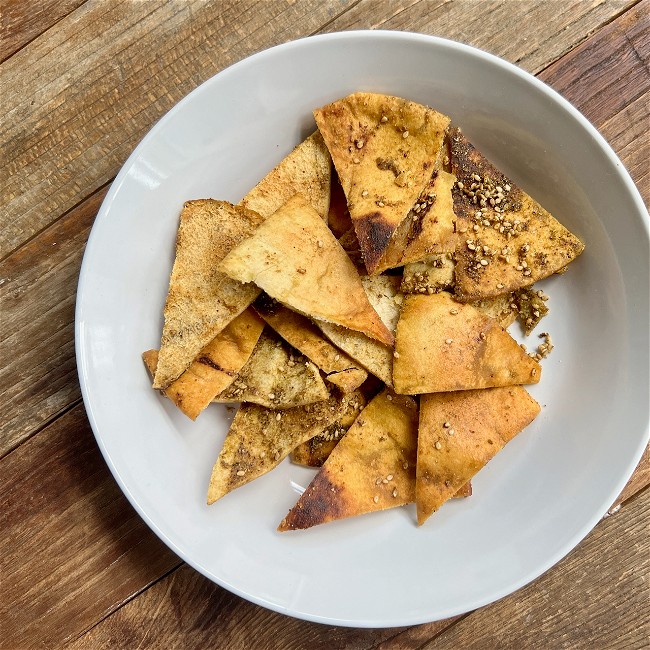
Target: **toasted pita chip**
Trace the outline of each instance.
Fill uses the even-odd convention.
[[[314,403],[328,399],[329,392],[317,368],[314,364],[295,352],[290,346],[276,335],[270,328],[266,328],[262,333],[250,357],[230,386],[214,397],[214,401],[223,403],[236,402],[249,402],[274,409],[287,409]]]
[[[401,291],[407,294],[430,294],[448,290],[454,286],[454,272],[455,264],[453,255],[449,253],[444,253],[431,256],[421,261],[409,263],[405,265],[402,278]]]
[[[520,386],[494,388],[424,395],[420,399],[420,410],[417,463],[416,496],[418,523],[422,523],[466,483],[510,440],[533,421],[540,411],[539,404]]]
[[[393,348],[370,338],[360,333],[327,323],[315,321],[325,336],[372,374],[380,379],[388,386],[392,386]],[[402,296],[399,292],[400,279],[395,276],[367,276],[362,278],[363,285],[369,300],[389,330],[394,333],[398,321]]]
[[[254,304],[257,313],[283,338],[320,368],[326,376],[327,381],[337,386],[344,392],[349,392],[358,388],[367,379],[367,372],[361,368],[355,361],[324,338],[318,328],[307,318],[283,306],[263,293]]]
[[[330,397],[325,401],[303,407],[277,411],[252,404],[242,404],[235,416],[213,469],[208,490],[207,503],[211,504],[233,490],[268,472],[279,464],[298,445],[324,430],[352,408],[360,408],[352,405],[363,399],[357,391],[343,395]]]
[[[549,310],[542,296],[547,297],[543,292],[536,291],[531,288],[525,288],[514,293],[513,305],[518,309],[517,316],[524,328],[527,336],[531,334],[534,329],[541,320],[548,312]]]
[[[201,413],[216,396],[230,386],[251,355],[264,328],[264,323],[252,309],[247,309],[230,323],[206,346],[202,350],[186,371],[170,384],[163,392],[182,412],[193,420]],[[145,363],[153,376],[158,360],[158,350],[150,350],[142,354]]]
[[[417,443],[418,409],[415,400],[407,396],[397,396],[385,390],[369,403],[336,447],[298,501],[280,524],[277,530],[282,531],[308,528],[315,525],[366,513],[396,507],[411,502],[414,498],[414,477]]]
[[[266,219],[298,192],[302,194],[322,218],[327,221],[330,202],[331,158],[320,133],[316,131],[301,143],[270,172],[241,200],[240,205],[255,211]]]
[[[393,378],[396,393],[417,394],[538,383],[542,369],[497,322],[468,304],[457,303],[447,292],[430,295],[410,295],[405,298],[397,330],[396,352],[393,367]]]
[[[357,398],[348,402],[347,407],[340,413],[339,417],[321,432],[308,440],[298,445],[292,452],[290,458],[293,463],[314,467],[321,467],[332,450],[349,429],[367,403],[362,391],[356,391]]]
[[[328,227],[301,195],[296,195],[271,216],[246,240],[229,253],[220,265],[221,270],[232,278],[245,283],[254,283],[275,299],[304,315],[340,325],[362,333],[388,344],[393,344],[393,337],[370,304],[364,291],[358,272]]]
[[[164,310],[164,323],[157,367],[153,384],[156,389],[165,388],[185,371],[202,349],[231,321],[252,303],[260,292],[255,285],[245,286],[229,277],[217,268],[218,263],[241,241],[250,235],[263,220],[256,212],[224,202],[208,199],[186,202],[181,213],[176,246],[176,255]]]
[[[347,199],[351,217],[362,249],[367,270],[371,274],[375,272],[395,230],[406,216],[430,178],[435,164],[440,159],[449,118],[425,106],[396,97],[367,93],[356,93],[314,111],[316,122],[329,150]]]
[[[518,314],[517,305],[514,301],[516,297],[512,294],[505,294],[489,298],[487,298],[469,303],[479,311],[496,320],[500,326],[506,329],[517,319]]]
[[[459,129],[451,132],[451,167],[458,181],[453,191],[454,204],[459,232],[464,233],[462,242],[457,249],[456,280],[455,292],[460,299],[469,301],[511,292],[527,286],[558,271],[578,256],[584,250],[584,244],[532,198],[494,167],[462,134]]]
[[[376,268],[375,273],[391,268],[402,266],[410,262],[423,261],[435,254],[452,253],[457,249],[458,237],[455,230],[456,220],[453,209],[452,188],[456,180],[454,176],[441,170],[435,170],[431,178],[407,216],[397,228],[384,255]]]

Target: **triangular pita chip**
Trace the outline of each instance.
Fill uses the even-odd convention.
[[[263,330],[264,323],[252,309],[247,309],[232,321],[206,346],[202,350],[186,371],[170,384],[163,392],[180,410],[193,420],[205,409],[215,396],[232,384],[237,374],[248,360]],[[145,363],[153,377],[158,360],[158,350],[150,350],[142,354]]]
[[[414,499],[414,477],[417,443],[418,409],[415,400],[407,396],[397,396],[387,391],[383,391],[369,403],[334,449],[296,504],[279,525],[278,530],[283,531],[308,528],[315,525],[366,513],[395,507],[409,503]]]
[[[208,199],[186,202],[181,213],[176,245],[176,255],[164,310],[164,322],[158,364],[153,384],[154,389],[165,388],[185,371],[201,350],[235,317],[250,305],[260,292],[254,285],[245,286],[229,277],[217,268],[220,261],[241,241],[250,235],[263,220],[257,213],[225,202]]]
[[[451,132],[451,168],[458,181],[453,191],[454,205],[461,242],[457,250],[455,294],[462,300],[473,300],[515,291],[550,275],[565,267],[583,251],[584,244],[532,198],[494,167],[462,134],[459,129]]]
[[[252,404],[242,404],[235,416],[212,472],[207,499],[208,505],[235,489],[268,472],[279,464],[299,444],[323,431],[334,422],[356,402],[362,398],[356,391],[342,396],[334,396],[323,402],[307,406],[280,411],[276,411]]]
[[[417,463],[416,496],[418,523],[422,523],[465,484],[510,440],[531,422],[538,415],[540,408],[536,401],[520,386],[485,389],[423,395],[420,400],[420,410]]]
[[[386,252],[375,269],[376,273],[391,268],[402,266],[410,262],[422,261],[435,254],[452,253],[456,250],[458,239],[455,228],[456,220],[453,208],[452,187],[456,180],[454,176],[441,170],[435,170],[431,179],[408,214],[396,230]]]
[[[324,338],[318,327],[305,317],[285,307],[263,293],[254,304],[257,313],[283,338],[291,345],[313,362],[325,375],[327,380],[345,392],[349,392],[361,386],[367,377],[367,373],[351,358]]]
[[[331,167],[331,158],[320,133],[316,131],[297,146],[242,199],[240,204],[259,213],[263,218],[267,218],[293,196],[298,193],[303,195],[322,218],[327,221],[330,199]]]
[[[349,330],[342,327],[319,321],[315,321],[325,336],[367,370],[380,379],[388,386],[392,386],[393,347],[383,344],[360,333]],[[396,276],[381,275],[383,276],[367,276],[362,278],[363,285],[370,302],[389,330],[394,334],[399,316],[402,296],[399,292],[400,279]]]
[[[449,118],[428,107],[396,97],[369,93],[356,93],[314,111],[316,122],[329,150],[344,191],[368,272],[374,273],[388,246],[393,233],[414,205],[440,159]]]
[[[249,402],[275,409],[284,409],[302,406],[325,400],[329,397],[329,393],[317,367],[311,362],[293,351],[291,347],[267,327],[262,333],[250,357],[231,385],[213,399],[217,402]]]
[[[540,380],[541,368],[497,322],[468,304],[457,303],[447,292],[430,295],[410,295],[405,298],[397,330],[393,378],[396,393],[417,394],[536,383]]]
[[[325,223],[301,195],[296,195],[271,216],[248,238],[231,251],[221,263],[220,269],[232,278],[245,283],[254,283],[275,299],[304,315],[347,327],[388,344],[393,344],[393,337],[369,303],[358,273],[349,258]]]

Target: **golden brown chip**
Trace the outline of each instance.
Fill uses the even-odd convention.
[[[449,253],[445,253],[430,256],[419,262],[413,262],[405,265],[402,278],[401,291],[406,294],[431,294],[452,289],[454,282],[454,270],[455,266],[454,255]]]
[[[170,384],[163,392],[182,412],[193,420],[200,414],[217,395],[229,387],[251,355],[263,330],[264,323],[252,309],[247,309],[232,321],[206,346],[202,350],[186,371]],[[153,376],[158,360],[158,350],[149,350],[141,355]]]
[[[302,194],[322,218],[327,221],[330,202],[331,158],[320,133],[316,131],[298,145],[241,200],[240,205],[255,211],[266,219],[298,192]]]
[[[542,296],[547,298],[543,292],[535,290],[531,288],[525,288],[514,293],[513,302],[517,309],[516,316],[520,321],[524,328],[527,336],[531,334],[534,329],[549,310]]]
[[[347,199],[350,213],[369,273],[375,272],[395,230],[406,216],[430,178],[435,165],[439,160],[449,122],[449,118],[425,106],[396,97],[369,93],[356,93],[314,111],[316,122],[329,150]]]
[[[583,243],[534,200],[491,164],[462,134],[459,129],[455,129],[450,134],[452,170],[458,181],[453,191],[454,204],[461,241],[457,253],[455,292],[460,299],[469,301],[511,292],[527,286],[558,271],[578,256],[584,249]]]
[[[456,218],[453,210],[452,189],[456,177],[441,170],[435,170],[431,179],[420,195],[408,214],[396,230],[386,252],[374,272],[380,272],[386,269],[402,266],[408,263],[421,261],[442,253],[452,253],[456,250],[458,239],[455,229]]]
[[[296,446],[320,432],[347,412],[352,404],[361,398],[357,391],[340,396],[332,396],[326,401],[298,408],[276,411],[252,404],[242,404],[235,416],[213,469],[208,490],[207,503],[211,504],[229,492],[268,472],[279,464]]]
[[[345,392],[349,392],[359,387],[367,379],[367,373],[351,358],[324,338],[319,329],[307,318],[283,306],[263,293],[254,304],[257,313],[285,340],[314,363],[326,376],[327,380]]]
[[[414,476],[417,442],[418,411],[416,401],[407,396],[400,396],[384,391],[370,402],[335,448],[296,504],[279,525],[278,530],[283,531],[308,528],[315,525],[366,513],[396,507],[411,502],[414,498]]]
[[[522,386],[513,386],[423,395],[420,400],[420,411],[417,460],[416,495],[418,523],[421,524],[447,500],[456,493],[510,440],[531,422],[538,414],[541,408]]]
[[[164,311],[164,323],[157,367],[153,384],[156,389],[165,388],[185,371],[202,349],[235,317],[250,305],[260,291],[253,285],[245,286],[230,278],[217,268],[218,264],[237,244],[250,235],[263,220],[257,213],[225,202],[208,199],[186,202],[181,213],[176,246],[176,254]]]
[[[221,263],[220,269],[232,278],[245,283],[254,283],[272,297],[301,314],[337,324],[362,333],[388,344],[393,344],[393,337],[369,303],[358,273],[349,258],[325,223],[301,195],[296,195],[271,216],[248,238],[231,251]]]
[[[536,383],[540,380],[541,368],[497,322],[468,304],[457,303],[447,292],[430,295],[410,295],[405,298],[397,329],[393,379],[396,393],[417,394]]]
[[[249,402],[275,409],[287,409],[325,400],[329,397],[329,392],[317,368],[314,364],[292,350],[290,346],[276,335],[270,328],[266,328],[262,333],[252,354],[231,385],[213,399],[217,402]]]

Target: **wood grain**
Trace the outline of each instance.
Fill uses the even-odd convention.
[[[97,192],[0,264],[0,357],[7,360],[0,366],[0,401],[9,406],[0,422],[0,458],[80,397],[74,350],[74,320],[76,289],[83,251],[93,220],[106,193],[104,189]]]
[[[50,426],[2,460],[0,468],[0,573],[2,577],[2,597],[0,601],[0,646],[8,650],[59,647],[66,639],[80,634],[149,584],[180,564],[180,560],[155,536],[128,503],[110,474],[90,430],[83,407],[78,406],[59,418]]]
[[[634,0],[617,0],[605,2],[585,2],[581,0],[530,0],[478,3],[474,1],[426,0],[362,0],[358,4],[328,25],[326,31],[338,31],[365,27],[418,32],[457,40],[500,56],[530,72],[537,73],[622,12],[634,4]]]
[[[505,599],[471,614],[423,648],[441,650],[500,648],[568,648],[572,650],[600,648],[627,650],[646,647],[650,632],[650,538],[647,533],[650,516],[650,489],[646,489],[616,516],[605,520],[571,554],[538,580]],[[581,624],[577,627],[570,624],[579,611]]]
[[[41,0],[37,2],[26,2],[22,0],[2,0],[0,7],[0,63],[48,29],[62,18],[80,6],[86,0]]]

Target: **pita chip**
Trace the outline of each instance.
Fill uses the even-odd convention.
[[[262,333],[250,357],[230,386],[214,397],[215,402],[249,402],[274,409],[286,409],[310,404],[328,399],[329,393],[317,367],[300,355],[294,353],[291,347],[267,327]]]
[[[502,295],[471,302],[470,304],[479,311],[496,320],[500,326],[506,329],[518,318],[518,306],[515,300],[515,294],[502,294]]]
[[[329,152],[320,133],[316,131],[303,141],[270,172],[240,201],[240,205],[255,211],[266,219],[298,192],[302,194],[322,218],[327,221],[330,203],[331,161]]]
[[[298,501],[278,527],[279,531],[303,529],[327,522],[407,504],[414,500],[414,477],[417,443],[418,409],[415,400],[407,396],[397,396],[386,390],[371,401],[336,446]]]
[[[393,337],[370,304],[364,290],[358,272],[328,227],[302,195],[296,195],[271,216],[248,238],[231,251],[221,263],[220,269],[230,277],[244,283],[254,283],[272,297],[301,314],[336,324],[365,334],[392,346]]]
[[[417,523],[421,524],[463,486],[516,435],[533,421],[540,411],[539,405],[520,385],[485,389],[423,395],[420,400],[420,407],[416,483]]]
[[[367,377],[367,372],[360,367],[355,361],[324,338],[318,327],[305,317],[283,306],[263,293],[254,304],[257,313],[285,340],[314,363],[325,375],[327,380],[345,392],[349,392],[361,386]]]
[[[419,394],[538,383],[542,369],[497,322],[468,304],[457,303],[447,292],[430,295],[410,295],[405,298],[397,329],[396,352],[393,367],[393,379],[396,393]]]
[[[458,181],[453,190],[454,209],[457,217],[458,230],[465,233],[457,250],[455,294],[463,301],[476,300],[518,290],[563,269],[583,251],[585,245],[532,198],[491,164],[462,134],[459,129],[451,131],[451,168]]]
[[[184,372],[203,348],[231,321],[252,303],[260,291],[253,285],[245,286],[229,277],[217,268],[220,261],[240,242],[251,235],[263,219],[256,213],[223,201],[207,199],[186,202],[181,213],[176,245],[176,254],[164,310],[164,323],[157,367],[153,383],[155,389],[164,389]]]
[[[162,392],[186,415],[193,420],[201,413],[216,396],[230,386],[251,355],[264,328],[264,323],[252,309],[247,309],[227,325],[199,354],[186,370]],[[143,359],[153,377],[158,360],[158,350],[149,350],[143,354]]]
[[[455,228],[456,222],[451,189],[456,180],[454,176],[441,170],[435,170],[430,181],[421,193],[416,202],[395,232],[385,253],[375,271],[376,273],[391,268],[402,266],[410,262],[418,262],[442,253],[452,253],[456,250],[458,239]]]
[[[393,96],[368,93],[356,93],[314,111],[316,122],[329,150],[347,200],[350,213],[363,254],[368,273],[375,273],[396,229],[407,216],[440,161],[444,140],[449,124],[449,118],[426,106]]]
[[[320,403],[281,411],[275,411],[258,405],[245,403],[241,405],[234,418],[212,472],[206,503],[211,504],[233,490],[272,470],[298,445],[324,430],[347,412],[360,397],[357,391],[340,396],[333,396]]]

